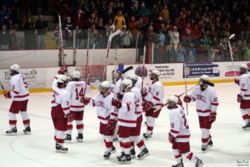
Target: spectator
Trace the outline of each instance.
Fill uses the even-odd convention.
[[[122,47],[128,48],[131,47],[133,37],[130,31],[128,30],[126,31],[124,36],[122,36],[121,43]]]
[[[19,44],[18,43],[18,39],[16,33],[16,28],[15,27],[11,27],[9,31],[10,39],[10,44],[9,48],[10,50],[14,50],[18,49]]]
[[[158,35],[158,46],[160,47],[164,47],[166,40],[165,36],[161,30]]]
[[[169,19],[169,12],[167,4],[166,6],[165,4],[160,13],[160,15],[163,19],[164,23],[165,22],[167,21],[168,23]]]
[[[136,38],[137,33],[138,29],[138,23],[135,19],[135,16],[131,16],[129,21],[128,24],[127,28],[128,28],[133,36],[133,38]]]
[[[178,45],[180,41],[179,36],[180,36],[178,30],[177,32],[177,28],[178,27],[174,26],[173,25],[172,30],[169,31],[170,41],[170,45],[176,50]]]
[[[32,17],[28,17],[25,23],[24,27],[24,31],[25,45],[25,49],[34,49],[36,48],[36,44],[35,31],[34,33],[35,28],[34,24],[31,18]]]
[[[125,17],[123,15],[122,10],[118,10],[117,14],[114,19],[114,23],[115,27],[116,30],[121,29],[123,29],[126,24]]]
[[[43,15],[39,15],[39,17],[35,24],[35,28],[37,32],[37,49],[44,49],[44,40],[45,32],[47,27],[47,23],[44,19]]]
[[[186,52],[185,48],[179,43],[176,51],[176,56],[177,62],[181,63],[184,62],[185,59],[184,59],[187,53]]]
[[[85,12],[86,11],[84,11],[80,9],[76,12],[78,13],[75,15],[74,21],[74,25],[79,27],[81,29],[87,29],[89,25],[88,20],[88,18]]]
[[[7,50],[9,49],[10,41],[10,36],[6,29],[6,25],[2,25],[1,31],[0,34],[0,49],[3,50]]]
[[[70,16],[67,16],[64,30],[65,30],[64,33],[65,42],[66,42],[65,46],[68,47],[72,47],[73,41],[72,42],[73,38],[73,32],[74,26],[73,24]]]

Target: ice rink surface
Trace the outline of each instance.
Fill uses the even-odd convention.
[[[31,120],[32,135],[22,135],[23,126],[20,115],[17,116],[18,122],[17,126],[19,133],[17,136],[6,136],[5,131],[9,129],[8,122],[8,111],[11,101],[0,96],[0,166],[3,167],[96,167],[122,166],[116,161],[116,156],[120,154],[118,142],[114,143],[118,152],[114,153],[110,160],[103,160],[104,149],[102,136],[99,135],[98,130],[99,122],[96,116],[95,108],[90,107],[86,107],[84,117],[84,122],[85,126],[84,133],[84,143],[77,143],[75,139],[77,132],[73,129],[73,136],[74,140],[70,143],[64,145],[69,148],[69,153],[56,153],[54,148],[55,146],[53,138],[53,125],[50,116],[50,107],[51,93],[39,93],[35,94],[31,94],[29,102],[28,110]],[[245,131],[241,128],[243,123],[239,109],[239,105],[236,101],[237,94],[239,91],[239,87],[233,83],[227,83],[225,84],[216,84],[216,88],[218,95],[220,104],[217,111],[217,119],[213,126],[211,133],[213,137],[214,146],[204,153],[200,150],[201,146],[201,132],[198,125],[198,121],[194,103],[189,104],[189,113],[187,117],[191,132],[191,150],[204,161],[206,167],[235,167],[239,166],[250,167],[250,131]],[[169,124],[168,113],[163,109],[159,117],[156,121],[156,126],[154,132],[153,137],[144,141],[150,152],[149,156],[142,160],[135,159],[124,166],[139,167],[170,167],[175,163],[171,148],[168,139]],[[184,86],[168,86],[164,88],[166,96],[183,93]],[[193,167],[195,164],[185,161],[185,167]],[[98,91],[93,91],[87,96],[94,96]],[[144,125],[142,132],[146,131]],[[137,153],[140,151],[136,147]],[[193,87],[190,84],[188,88]]]

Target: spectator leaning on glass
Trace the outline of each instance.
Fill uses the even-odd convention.
[[[175,51],[176,50],[178,45],[180,41],[179,36],[180,36],[178,30],[177,32],[177,28],[178,27],[174,26],[173,25],[172,30],[169,31],[170,41],[170,45],[174,47]]]

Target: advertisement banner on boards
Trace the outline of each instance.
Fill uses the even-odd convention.
[[[183,78],[185,77],[184,75],[186,75],[187,78],[194,78],[199,77],[204,74],[209,76],[212,77],[219,77],[220,75],[219,65],[217,64],[209,63],[205,63],[207,64],[184,64],[183,69],[184,70],[183,73]]]
[[[21,69],[21,73],[24,74],[25,78],[29,85],[29,88],[45,88],[46,86],[46,69],[44,68],[31,68],[29,69]],[[10,79],[11,77],[8,69],[4,69],[6,70],[0,70],[0,80],[6,89],[10,89]]]

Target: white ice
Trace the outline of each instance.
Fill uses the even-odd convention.
[[[15,136],[6,136],[5,131],[9,129],[8,122],[8,111],[11,101],[0,96],[0,167],[80,167],[92,167],[97,166],[99,167],[120,166],[115,157],[120,153],[118,142],[114,143],[117,149],[117,153],[113,155],[110,160],[104,160],[103,155],[104,149],[102,136],[99,135],[98,130],[99,123],[94,108],[86,107],[84,118],[85,127],[84,132],[84,143],[76,143],[75,138],[77,133],[74,128],[73,135],[74,140],[70,143],[65,144],[69,149],[69,153],[56,153],[54,147],[53,132],[53,127],[50,115],[50,107],[51,93],[39,93],[35,94],[31,94],[28,110],[31,120],[32,135],[22,135],[23,126],[20,115],[17,116],[18,120],[18,130],[19,135]],[[201,158],[204,162],[206,167],[236,167],[241,165],[250,166],[250,131],[245,131],[241,128],[243,123],[239,109],[239,105],[236,101],[236,96],[240,88],[231,82],[226,84],[216,84],[216,88],[220,103],[218,110],[218,117],[212,129],[212,133],[214,146],[205,153],[200,150],[201,146],[200,138],[201,134],[198,124],[197,113],[196,115],[194,104],[189,104],[188,113],[188,119],[191,131],[191,149],[195,155]],[[125,166],[138,167],[144,167],[161,166],[170,167],[175,163],[171,148],[168,139],[169,124],[168,115],[164,109],[156,122],[156,126],[154,131],[153,138],[145,141],[150,152],[149,156],[142,160],[133,159],[131,163]],[[185,86],[178,86],[172,87],[168,86],[164,88],[166,96],[183,93]],[[185,167],[194,167],[193,163],[185,161]],[[97,92],[93,91],[87,96],[94,96]],[[145,125],[142,131],[145,131]],[[137,148],[137,153],[140,151]]]

